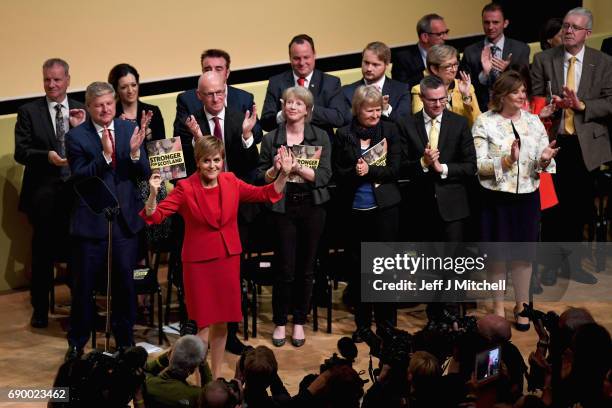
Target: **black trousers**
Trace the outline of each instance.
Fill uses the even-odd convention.
[[[285,214],[273,213],[272,218],[276,228],[277,244],[276,258],[278,267],[273,286],[273,323],[278,326],[284,326],[287,322],[289,313],[293,314],[293,323],[301,325],[306,322],[306,317],[309,311],[313,285],[314,271],[318,246],[325,223],[326,211],[322,206],[314,204],[312,198],[305,198],[298,201],[292,201],[287,196],[285,206]]]
[[[54,262],[67,262],[70,269],[69,256],[70,252],[69,225],[70,212],[74,196],[71,184],[59,180],[44,191],[44,200],[36,200],[45,204],[32,209],[28,215],[33,231],[31,246],[32,250],[32,273],[30,290],[32,306],[35,314],[40,317],[46,317],[49,310],[49,294],[53,284]]]
[[[79,237],[75,242],[73,254],[73,264],[74,278],[72,290],[72,303],[68,339],[69,345],[82,348],[87,342],[95,322],[95,306],[92,300],[93,289],[106,290],[107,266],[107,239],[90,239]],[[138,248],[138,236],[130,233],[122,220],[115,220],[113,224],[112,251],[112,290],[111,323],[113,333],[117,347],[124,347],[133,345],[133,327],[136,316],[136,298],[133,277],[133,270],[137,262]]]
[[[560,149],[555,159],[557,167],[552,179],[559,199],[557,222],[551,224],[559,227],[551,231],[549,223],[547,234],[557,237],[553,240],[564,242],[583,242],[584,225],[592,220],[594,205],[594,183],[596,170],[591,172],[586,168],[577,136],[557,135],[557,145]]]
[[[348,255],[350,264],[349,292],[355,306],[355,322],[358,329],[372,326],[372,311],[377,325],[394,325],[396,308],[394,303],[373,303],[361,302],[360,269],[361,242],[392,242],[397,239],[399,231],[399,205],[383,209],[357,210],[351,210],[350,222],[345,225],[350,226],[349,231]]]

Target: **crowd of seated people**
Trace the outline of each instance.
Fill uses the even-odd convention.
[[[500,292],[494,295],[494,314],[480,320],[477,329],[460,336],[452,353],[413,347],[402,363],[382,358],[395,324],[395,305],[362,303],[358,295],[360,243],[366,241],[393,241],[409,235],[423,241],[464,241],[471,233],[477,242],[535,242],[542,239],[540,185],[543,172],[556,173],[551,179],[558,198],[557,211],[548,219],[547,235],[560,241],[580,242],[592,214],[595,176],[602,164],[612,161],[607,123],[612,116],[612,58],[584,45],[592,31],[593,15],[585,8],[572,9],[560,20],[551,20],[542,31],[542,49],[530,68],[528,45],[503,36],[509,23],[500,4],[490,3],[481,10],[485,39],[466,48],[460,61],[456,48],[443,44],[449,33],[442,16],[430,13],[416,25],[420,40],[411,57],[424,65],[414,73],[415,63],[393,65],[393,80],[384,75],[390,60],[390,48],[378,41],[367,44],[362,53],[362,80],[341,88],[339,79],[316,69],[315,40],[303,33],[292,38],[288,47],[291,70],[270,78],[260,123],[252,95],[227,85],[231,57],[222,50],[206,50],[201,56],[202,72],[197,89],[178,95],[175,127],[182,140],[188,171],[195,175],[179,182],[166,199],[159,176],[149,177],[143,141],[165,138],[160,110],[138,101],[138,71],[126,63],[112,68],[108,84],[95,82],[88,88],[86,108],[67,98],[68,66],[62,59],[48,60],[43,67],[46,98],[35,102],[51,120],[49,128],[39,127],[41,109],[33,103],[19,110],[15,134],[15,159],[26,166],[22,194],[23,208],[35,230],[32,251],[44,255],[33,264],[32,327],[47,325],[49,275],[55,258],[40,246],[49,232],[37,198],[53,199],[86,175],[103,175],[130,205],[122,205],[117,227],[130,247],[123,246],[121,267],[145,255],[136,238],[145,225],[138,213],[150,224],[174,212],[193,215],[193,220],[175,222],[189,236],[201,227],[219,245],[204,250],[186,239],[182,253],[189,272],[201,267],[204,260],[225,270],[218,259],[232,261],[231,297],[216,288],[228,288],[222,275],[211,291],[232,304],[228,317],[208,304],[206,320],[197,316],[199,337],[183,337],[168,355],[155,361],[159,373],[149,370],[135,402],[155,406],[172,406],[166,386],[186,391],[180,400],[191,406],[237,406],[243,401],[252,406],[358,406],[363,398],[363,406],[455,406],[489,398],[507,404],[560,406],[577,402],[594,407],[610,398],[610,337],[606,330],[592,321],[576,327],[573,309],[559,319],[559,328],[542,327],[542,317],[524,308],[530,289],[533,255],[508,259],[501,253],[488,274],[496,279],[512,275],[515,299],[514,328],[529,331],[531,321],[542,338],[530,360],[529,381],[541,381],[542,398],[522,397],[527,367],[513,344]],[[262,213],[270,219],[276,236],[273,299],[273,346],[284,346],[289,315],[293,318],[291,345],[301,347],[306,341],[304,328],[311,302],[315,263],[330,199],[338,202],[347,229],[346,249],[350,259],[349,300],[355,312],[354,342],[365,341],[382,363],[374,385],[364,393],[363,382],[349,364],[336,364],[304,382],[298,394],[290,396],[278,375],[278,364],[270,348],[247,350],[237,339],[235,322],[240,319],[239,258],[251,221]],[[81,236],[82,262],[71,264],[76,286],[73,295],[73,323],[65,364],[80,360],[92,322],[81,312],[94,282],[81,278],[95,272],[84,260],[85,249],[101,253],[106,235]],[[136,300],[128,284],[117,298],[126,314],[113,316],[121,353],[131,345]],[[213,380],[205,364],[207,340],[211,340],[212,368],[218,375],[225,345],[242,357],[234,381]],[[502,368],[493,382],[473,380],[475,355],[499,346]],[[587,284],[597,283],[597,278],[583,269],[578,256],[546,271]],[[187,293],[191,310],[202,287],[203,274],[187,273],[194,278]],[[89,227],[92,215],[64,214],[77,227]],[[409,204],[399,189],[399,179],[406,175],[411,181]],[[185,381],[199,367],[202,390]],[[238,193],[229,196],[222,187],[230,181]],[[232,218],[224,212],[223,200],[232,201]],[[269,209],[244,205],[266,199]],[[594,343],[605,358],[597,359],[588,342]],[[450,391],[443,396],[433,392],[439,385]],[[476,192],[467,186],[477,178],[480,187]],[[76,196],[61,211],[74,207]],[[420,206],[424,211],[402,211]],[[254,189],[249,182],[265,185]]]

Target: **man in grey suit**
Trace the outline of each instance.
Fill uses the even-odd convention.
[[[592,15],[589,10],[579,7],[569,11],[564,18],[562,27],[563,44],[535,55],[531,72],[534,95],[546,96],[552,93],[552,101],[558,109],[551,134],[556,135],[557,145],[560,149],[556,158],[557,172],[553,179],[559,199],[559,206],[563,228],[559,228],[557,241],[582,242],[584,224],[590,220],[593,212],[594,186],[594,174],[602,164],[611,160],[609,133],[605,120],[612,116],[612,58],[601,52],[585,46],[586,39],[591,35],[592,25]],[[593,284],[597,281],[595,277],[580,269],[579,265],[573,265],[572,278],[580,282]]]
[[[485,39],[480,41],[465,48],[460,69],[471,74],[472,81],[481,111],[484,112],[488,110],[489,90],[499,75],[511,64],[515,64],[528,66],[530,50],[526,43],[504,37],[504,30],[509,24],[509,20],[505,19],[502,7],[496,3],[491,3],[484,6],[482,13],[482,22]]]
[[[15,131],[15,148],[14,159],[25,167],[19,204],[19,209],[26,213],[33,229],[32,242],[32,257],[31,300],[33,311],[30,323],[33,328],[45,328],[48,324],[49,293],[52,288],[54,261],[66,261],[70,247],[67,243],[68,235],[69,216],[73,200],[72,185],[69,179],[70,173],[65,152],[65,133],[85,120],[84,105],[66,96],[70,81],[69,66],[63,59],[53,58],[44,62],[42,70],[45,96],[22,106],[18,110]]]

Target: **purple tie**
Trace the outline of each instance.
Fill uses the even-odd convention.
[[[215,125],[214,130],[214,136],[221,140],[223,139],[222,135],[222,131],[220,123],[219,117],[215,116],[213,119]]]

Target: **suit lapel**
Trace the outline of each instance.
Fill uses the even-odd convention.
[[[440,124],[440,128],[438,142],[438,149],[441,153],[443,150],[443,148],[447,138],[449,124],[448,123],[449,118],[448,117],[448,111],[444,109],[442,116]]]
[[[284,79],[284,86],[283,90],[288,88],[291,87],[295,86],[295,82],[293,76],[293,71],[291,70],[289,70],[286,75]]]
[[[43,118],[44,126],[47,137],[49,141],[49,146],[56,146],[57,141],[56,140],[55,130],[53,124],[48,107],[47,102],[45,97],[43,97],[39,106],[39,110],[40,112],[39,117]]]
[[[215,228],[219,228],[218,220],[214,219],[211,213],[207,208],[206,204],[203,199],[202,192],[199,190],[204,187],[202,187],[199,174],[196,169],[196,173],[190,177],[190,180],[197,205],[200,212],[201,217],[206,220],[209,225]],[[222,190],[219,191],[222,192]]]
[[[559,46],[552,59],[552,64],[553,76],[556,80],[556,84],[551,84],[552,86],[556,86],[556,90],[553,88],[553,94],[561,96],[563,95],[563,86],[565,82],[564,77],[564,50],[563,46]]]
[[[421,141],[423,150],[424,150],[428,143],[429,142],[428,137],[425,126],[424,120],[423,111],[421,110],[414,115],[416,123],[416,127],[418,136]]]
[[[317,97],[321,88],[322,77],[322,73],[319,71],[315,69],[311,78],[311,80],[308,87],[310,91],[313,95],[315,98]]]
[[[585,50],[580,81],[578,85],[578,90],[577,95],[580,99],[584,99],[585,96],[588,92],[588,86],[592,83],[594,74],[593,71],[595,67],[593,55],[590,48],[585,46]]]

